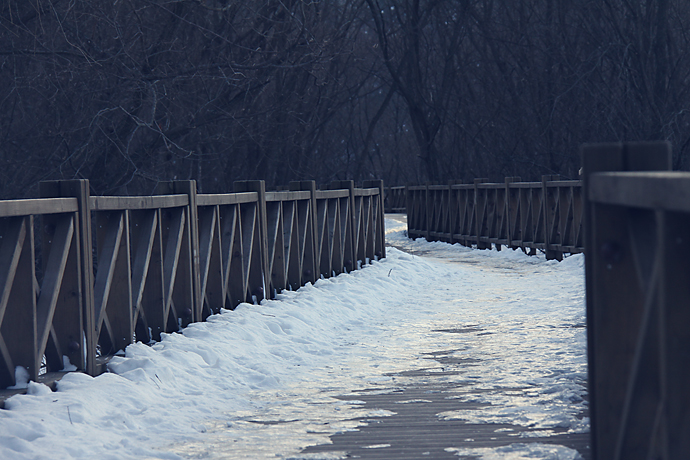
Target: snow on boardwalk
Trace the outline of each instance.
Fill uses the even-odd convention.
[[[0,459],[68,458],[129,459],[342,458],[347,455],[365,458],[403,458],[570,459],[587,458],[585,322],[582,256],[573,256],[560,263],[511,251],[479,251],[445,244],[406,240],[401,224],[387,219],[387,241],[409,252],[388,248],[388,258],[352,273],[317,282],[258,306],[243,305],[165,337],[154,346],[135,344],[110,362],[111,372],[95,378],[75,373],[62,378],[55,393],[41,384],[29,383],[28,394],[10,398],[0,416]]]

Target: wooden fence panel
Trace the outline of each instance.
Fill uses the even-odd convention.
[[[373,203],[369,196],[361,193],[355,193],[355,230],[357,233],[356,260],[363,264],[368,260],[374,260],[374,242],[372,237],[374,229],[373,217],[374,215]]]
[[[1,292],[0,303],[0,358],[2,358],[0,369],[0,389],[15,384],[15,366],[25,366],[31,377],[36,379],[38,375],[37,349],[36,336],[36,299],[34,287],[35,273],[34,232],[33,215],[10,217],[0,219],[0,285]]]
[[[301,277],[303,260],[302,253],[300,246],[300,231],[298,219],[299,219],[299,200],[291,200],[283,203],[283,212],[284,228],[283,233],[284,237],[285,271],[285,278],[283,282],[283,289],[287,288],[291,290],[295,289],[301,285]],[[310,202],[307,199],[306,203]]]
[[[281,289],[295,289],[303,284],[302,278],[306,271],[308,278],[303,281],[312,281],[311,276],[313,268],[313,246],[307,237],[312,238],[311,194],[309,191],[295,191],[291,192],[273,192],[267,194],[268,246],[269,267],[271,286],[271,298]]]
[[[129,345],[133,341],[132,290],[132,271],[131,266],[129,213],[124,210],[95,213],[98,269],[94,281],[95,331],[100,349],[101,355],[113,354]]]
[[[375,260],[375,240],[372,236],[375,230],[375,222],[374,215],[375,217],[374,201],[370,195],[366,196],[362,196],[363,206],[362,219],[361,221],[363,228],[364,241],[365,251],[361,258],[357,258],[363,262],[367,261]]]
[[[187,206],[166,208],[161,210],[163,239],[167,242],[165,258],[165,285],[166,304],[165,308],[169,323],[168,328],[174,330],[184,327],[193,322],[200,313],[200,253],[198,249],[199,236],[198,231],[198,207],[195,181],[174,181],[158,183],[156,193],[170,195],[180,194],[187,195]]]
[[[0,389],[15,384],[15,367],[25,367],[34,381],[42,373],[62,370],[65,356],[79,369],[94,375],[104,371],[109,357],[135,340],[147,342],[160,340],[161,334],[174,332],[194,321],[200,321],[223,308],[231,309],[242,302],[259,302],[283,289],[294,289],[308,282],[358,268],[356,260],[371,260],[385,256],[383,181],[368,181],[363,189],[355,189],[352,180],[330,184],[334,189],[317,191],[313,180],[293,183],[291,192],[266,192],[263,181],[237,181],[234,194],[197,195],[195,181],[161,182],[155,191],[160,195],[139,197],[89,197],[88,180],[41,183],[41,192],[46,198],[35,200],[0,200]],[[36,241],[42,242],[37,252]]]
[[[226,307],[227,289],[223,274],[228,270],[223,263],[222,243],[224,234],[221,230],[220,206],[216,205],[198,206],[199,258],[200,282],[200,297],[195,316],[199,321],[204,320],[209,316],[219,312],[221,308]]]
[[[87,180],[69,180],[67,181],[46,181],[39,184],[41,195],[46,198],[73,197],[77,200],[77,211],[74,215],[74,242],[73,253],[75,266],[70,264],[70,270],[63,282],[73,288],[78,294],[79,301],[63,299],[74,308],[73,315],[79,309],[81,330],[77,332],[70,319],[64,319],[69,325],[59,327],[67,336],[62,336],[51,329],[51,342],[55,347],[56,352],[60,352],[67,356],[73,364],[91,374],[97,373],[95,355],[87,350],[96,350],[93,284],[94,277],[92,267],[93,248],[92,244],[89,185]],[[67,347],[57,348],[58,342],[69,343]],[[56,358],[53,369],[60,364]],[[59,313],[58,320],[63,321],[63,316]],[[49,227],[44,225],[44,232],[47,232]],[[39,353],[43,352],[39,342]],[[44,238],[43,247],[47,243]],[[53,217],[46,216],[50,221]],[[39,339],[41,333],[39,328]]]
[[[254,181],[238,181],[234,183],[234,192],[255,192],[259,195],[256,203],[248,203],[240,206],[242,217],[242,225],[244,268],[247,279],[246,287],[249,296],[247,300],[256,298],[257,302],[265,298],[270,284],[268,262],[267,213],[266,215],[266,193],[264,181],[256,180]]]
[[[62,370],[65,356],[81,370],[85,370],[89,361],[83,352],[83,344],[88,343],[84,333],[84,306],[81,245],[79,210],[83,198],[32,200],[27,209],[35,215],[20,215],[20,208],[10,201],[4,205],[10,217],[0,218],[0,289],[0,383],[2,387],[16,384],[16,366],[25,367],[31,379],[37,380],[41,372],[53,372]],[[52,183],[40,185],[43,193],[60,196],[64,191],[67,195],[80,187],[79,181],[72,181],[62,189],[56,189]],[[36,227],[40,228],[40,274],[36,273]]]
[[[163,268],[163,261],[162,236],[160,228],[159,209],[154,209],[130,211],[131,233],[131,241],[134,251],[134,258],[132,262],[133,310],[133,323],[135,327],[136,340],[144,342],[148,342],[160,336],[160,332],[165,332],[166,319],[164,315]]]
[[[228,207],[221,208],[222,229],[223,241],[222,239],[223,257],[223,281],[229,301],[230,308],[233,308],[240,303],[247,301],[248,295],[248,282],[246,261],[251,259],[246,258],[244,254],[243,231],[243,220],[247,213],[241,213],[240,204]],[[253,222],[257,222],[254,218]]]
[[[352,271],[356,268],[355,237],[355,221],[354,210],[355,206],[354,185],[354,181],[333,181],[330,185],[330,189],[343,189],[348,190],[348,195],[340,198],[339,209],[340,207],[340,217],[342,241],[343,241],[341,257],[343,261],[343,268],[348,271]]]
[[[310,197],[309,201],[300,202],[298,207],[299,215],[299,232],[303,237],[303,241],[300,245],[300,249],[302,260],[302,285],[308,281],[314,283],[318,278],[320,274],[320,259],[319,246],[318,217],[316,197],[316,185],[314,181],[295,181],[290,183],[291,190],[298,191],[305,191],[309,192]]]

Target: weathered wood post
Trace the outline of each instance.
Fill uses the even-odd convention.
[[[454,192],[453,186],[457,183],[462,183],[462,181],[450,181],[448,187],[448,227],[450,235],[449,236],[449,243],[454,245],[455,241],[454,234],[455,234],[458,210],[458,201]]]
[[[374,246],[375,250],[375,255],[380,259],[386,257],[385,242],[385,215],[383,206],[384,190],[384,184],[383,180],[368,180],[363,182],[363,188],[379,188],[379,204],[375,211],[374,219],[375,229],[375,242]]]
[[[593,173],[615,171],[661,171],[671,169],[671,150],[668,142],[651,143],[586,145],[582,147],[586,279],[589,389],[592,445],[593,459],[598,460],[620,460],[658,458],[655,453],[664,446],[653,445],[655,434],[664,428],[657,423],[663,419],[663,414],[657,410],[661,389],[658,377],[662,363],[659,336],[662,326],[654,308],[656,289],[646,289],[659,274],[654,272],[656,266],[654,248],[658,243],[654,211],[629,208],[590,201],[590,179]],[[687,416],[685,430],[690,428]]]
[[[409,185],[405,184],[405,197],[406,215],[407,225],[408,237],[410,237],[410,233],[409,231],[411,227],[411,222],[414,222],[415,216],[413,193]]]
[[[253,271],[249,274],[251,295],[256,296],[257,302],[265,298],[269,298],[272,294],[265,292],[269,289],[270,281],[270,275],[268,267],[268,249],[267,226],[266,197],[265,181],[261,180],[253,180],[249,181],[238,181],[234,182],[234,192],[256,192],[258,195],[257,209],[259,226],[259,237],[260,257],[256,259],[259,263],[262,276],[262,282],[251,273],[257,273]]]
[[[98,371],[96,364],[96,340],[93,283],[93,263],[89,181],[84,179],[61,181],[44,181],[39,184],[41,196],[46,198],[75,197],[78,203],[77,222],[74,230],[76,238],[75,256],[77,261],[77,272],[65,272],[62,281],[62,289],[72,291],[68,294],[61,294],[63,302],[61,306],[64,310],[55,316],[53,327],[62,353],[70,358],[71,363],[84,370],[90,375],[96,375]],[[73,324],[74,318],[80,318],[80,324]],[[66,295],[74,296],[71,300],[64,297]],[[59,367],[59,362],[55,362],[52,367]],[[82,350],[82,343],[86,344],[86,349]],[[43,241],[44,249],[48,243]],[[56,274],[45,274],[52,276]]]
[[[490,181],[486,178],[476,178],[474,181],[474,186],[473,190],[474,194],[474,221],[475,241],[477,245],[477,249],[491,249],[491,243],[488,243],[480,241],[484,223],[484,206],[486,199],[484,191],[480,192],[478,185]]]
[[[542,204],[543,226],[545,249],[545,255],[547,260],[556,260],[561,261],[563,258],[563,253],[560,251],[554,250],[550,247],[553,243],[552,238],[552,229],[551,227],[554,222],[554,217],[555,201],[550,199],[549,191],[547,185],[549,181],[556,181],[560,179],[560,175],[542,175]]]
[[[425,237],[427,241],[431,241],[431,228],[432,214],[433,204],[431,195],[428,187],[434,183],[428,181],[425,185],[424,194],[424,225],[420,229],[421,232],[424,232]]]
[[[519,176],[505,177],[506,197],[506,213],[507,231],[508,247],[512,249],[517,249],[518,247],[513,242],[517,237],[516,231],[518,226],[520,225],[518,215],[519,203],[519,199],[514,197],[510,185],[515,182],[520,182],[521,178]]]

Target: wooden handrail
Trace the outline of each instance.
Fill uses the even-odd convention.
[[[258,194],[255,192],[246,192],[242,193],[214,194],[201,194],[197,195],[197,206],[210,206],[232,204],[237,204],[255,202],[258,200]]]
[[[348,196],[348,192],[345,190],[316,190],[315,196],[318,199],[343,198]]]
[[[77,198],[40,198],[38,199],[2,200],[0,200],[0,217],[6,217],[37,215],[76,212],[78,208]]]
[[[589,179],[589,187],[588,192],[589,200],[600,203],[649,209],[662,209],[669,211],[690,212],[690,172],[664,171],[662,172],[615,172],[593,173]]]
[[[367,188],[363,189],[355,189],[354,193],[356,197],[357,196],[371,196],[376,195],[379,193],[377,189],[373,188]]]
[[[90,207],[92,211],[132,210],[145,209],[161,209],[185,206],[189,204],[188,196],[179,194],[177,195],[141,196],[94,196],[90,197]]]
[[[266,192],[266,201],[284,201],[305,200],[309,200],[311,197],[310,193],[306,191],[276,191],[272,192]]]

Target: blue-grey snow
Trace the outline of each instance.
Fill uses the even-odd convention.
[[[386,219],[386,241],[404,250],[388,247],[387,257],[348,274],[321,280],[254,305],[244,304],[164,337],[152,346],[136,342],[110,361],[109,372],[94,378],[77,372],[65,375],[54,392],[44,385],[29,381],[26,395],[17,395],[6,401],[6,410],[0,410],[0,459],[104,459],[275,458],[297,456],[305,446],[328,443],[330,434],[358,428],[354,419],[369,409],[355,401],[344,401],[333,398],[369,383],[391,380],[390,374],[424,364],[422,354],[455,347],[463,358],[482,358],[469,372],[452,378],[471,381],[476,388],[528,388],[513,392],[488,392],[467,396],[490,405],[480,410],[440,413],[440,417],[483,423],[497,422],[532,427],[543,437],[556,428],[573,432],[588,431],[588,420],[578,417],[586,407],[586,350],[583,255],[567,257],[563,262],[547,261],[541,256],[530,257],[519,251],[474,250],[457,245],[406,239],[403,224]],[[580,454],[564,447],[531,443],[523,437],[513,445],[492,449],[467,449],[448,445],[446,451],[490,459],[578,459]],[[432,334],[435,329],[480,326],[487,334]],[[263,420],[290,421],[294,423],[257,424],[249,422],[258,417]],[[367,417],[386,417],[391,413],[371,410]]]

